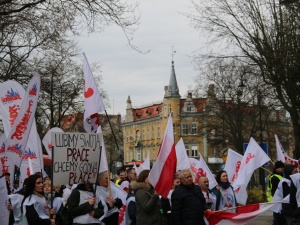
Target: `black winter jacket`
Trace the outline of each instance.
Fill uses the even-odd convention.
[[[199,186],[193,184],[193,186],[191,187],[180,184],[175,189],[172,194],[171,198],[172,206],[172,216],[174,225],[205,225],[204,218],[203,220],[204,214],[203,212],[207,209],[205,203],[205,199],[201,190]]]

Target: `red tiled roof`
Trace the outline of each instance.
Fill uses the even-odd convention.
[[[133,109],[134,120],[139,120],[143,119],[156,117],[159,116],[160,111],[162,103],[158,104],[155,104],[150,106],[139,108]]]

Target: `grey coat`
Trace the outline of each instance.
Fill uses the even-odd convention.
[[[153,189],[151,185],[143,182],[139,182],[133,181],[130,184],[131,188],[134,190],[136,203],[136,225],[163,225],[164,223],[164,218],[160,211],[161,207],[160,206],[159,196],[155,194]]]

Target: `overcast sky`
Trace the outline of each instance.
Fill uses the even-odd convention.
[[[163,100],[164,92],[164,86],[168,85],[171,71],[172,51],[172,45],[176,52],[174,56],[175,67],[175,71],[181,96],[185,98],[189,87],[194,84],[194,78],[198,73],[195,69],[195,65],[192,63],[194,52],[203,47],[204,41],[199,37],[200,33],[190,26],[189,20],[180,13],[188,12],[190,5],[190,1],[180,0],[140,0],[139,8],[141,15],[140,24],[136,33],[135,31],[133,44],[143,51],[150,50],[148,54],[141,54],[129,47],[125,37],[120,29],[114,26],[107,29],[103,32],[89,36],[85,36],[79,39],[79,46],[85,52],[90,64],[94,62],[99,62],[101,66],[103,81],[102,88],[107,92],[111,108],[106,109],[108,113],[120,114],[124,117],[126,110],[126,102],[129,94],[134,107],[140,106]]]

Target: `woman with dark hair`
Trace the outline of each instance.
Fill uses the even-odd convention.
[[[92,225],[101,224],[100,220],[98,219],[101,218],[104,214],[104,208],[100,199],[94,196],[94,191],[93,184],[89,183],[81,183],[83,184],[78,184],[78,185],[71,193],[67,201],[67,206],[69,211],[73,218],[73,224]]]
[[[136,225],[160,225],[164,224],[164,218],[162,214],[161,213],[161,208],[160,204],[159,197],[155,192],[153,187],[151,185],[148,180],[148,177],[150,170],[143,170],[139,175],[136,181],[132,181],[131,183],[131,187],[133,190],[135,194],[136,208]]]
[[[216,210],[220,210],[234,208],[230,210],[226,210],[226,212],[236,212],[236,210],[235,208],[237,205],[235,194],[233,188],[228,181],[227,171],[219,171],[216,176],[216,180],[218,184],[215,188],[212,189],[212,191],[215,195],[217,199],[216,202]]]
[[[54,209],[50,210],[48,206],[45,198],[43,194],[43,178],[39,175],[32,175],[28,177],[24,194],[24,199],[22,203],[22,207],[23,211],[24,219],[25,224],[32,225],[37,225],[41,224],[46,225],[55,225],[55,218]],[[49,217],[51,213],[51,217],[49,219]]]

